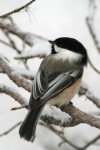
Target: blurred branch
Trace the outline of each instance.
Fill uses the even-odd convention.
[[[85,86],[85,84],[86,83],[82,84],[78,92],[79,96],[83,96],[84,95],[91,101],[99,108],[100,108],[100,99],[94,95],[93,94],[89,89],[86,84]]]
[[[18,49],[13,39],[10,37],[9,32],[8,32],[4,30],[2,30],[8,40],[10,44],[13,48],[13,49],[17,51],[17,53],[21,54],[19,53],[21,53],[21,50]]]
[[[1,43],[15,50],[19,53],[21,53],[21,50],[17,49],[19,48],[14,47],[10,44],[6,42],[1,39],[0,38],[0,43]]]
[[[90,65],[96,73],[100,74],[100,71],[94,66],[89,57],[88,56],[88,61]]]
[[[88,19],[90,18],[86,18],[86,22],[91,35],[96,46],[100,54],[100,49],[98,40],[97,40],[95,32],[90,20]]]
[[[21,124],[21,122],[19,122],[6,131],[0,134],[0,137],[4,136],[8,134]]]
[[[96,1],[94,0],[89,0],[89,10],[88,17],[86,19],[86,23],[88,27],[90,33],[96,46],[99,53],[100,53],[100,49],[99,42],[96,35],[94,27],[94,22],[96,10],[97,9],[96,5]]]
[[[22,31],[16,24],[12,24],[2,20],[0,22],[0,27],[2,30],[6,30],[8,32],[17,36],[18,37],[24,42],[30,46],[33,46],[34,44],[34,40],[38,40],[36,39],[41,40],[47,40],[47,41],[49,40],[45,38],[37,35],[25,32]]]
[[[24,9],[33,3],[35,0],[31,0],[31,1],[24,5],[16,9],[5,14],[0,16],[0,18],[3,18],[8,17],[8,16],[18,12]]]
[[[39,123],[39,124],[45,127],[51,131],[59,137],[60,137],[60,138],[62,141],[62,143],[67,143],[68,144],[77,150],[80,150],[80,148],[76,146],[68,140],[65,138],[64,133],[64,132],[58,130],[52,126],[50,125],[48,125],[42,122]],[[60,143],[59,145],[61,145]]]
[[[27,59],[36,58],[36,57],[43,58],[47,56],[44,54],[33,54],[29,55],[30,54],[23,56],[25,55],[18,55],[13,58],[19,60]]]
[[[84,146],[81,150],[85,150],[90,146],[96,142],[96,141],[100,139],[100,135],[99,135],[93,139]]]
[[[28,110],[28,105],[25,104],[25,105],[19,107],[15,107],[10,110],[12,111],[19,110],[20,109],[27,108]]]
[[[19,29],[16,25],[12,25],[11,23],[7,23],[6,21],[0,21],[0,27],[2,30],[6,30],[8,32],[17,36],[18,37],[23,41],[29,45],[29,46],[33,46],[33,35],[29,33],[25,33]]]

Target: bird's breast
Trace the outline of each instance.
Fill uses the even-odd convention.
[[[60,107],[61,106],[65,104],[68,104],[70,100],[71,102],[72,99],[75,95],[79,89],[80,88],[80,84],[82,79],[82,77],[80,78],[73,84],[69,87],[65,89],[60,93],[48,101],[48,104],[52,105],[56,105]]]

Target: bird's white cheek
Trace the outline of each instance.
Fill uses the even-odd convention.
[[[62,60],[60,59],[64,60],[68,60],[69,62],[78,61],[82,58],[82,55],[78,53],[76,53],[72,51],[66,49],[60,48],[56,46],[55,47],[55,51],[58,53],[55,55],[55,59],[58,59]]]

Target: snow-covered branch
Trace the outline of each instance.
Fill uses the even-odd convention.
[[[0,84],[0,93],[4,93],[10,96],[15,100],[22,105],[22,106],[27,104],[27,100],[23,97],[22,97],[20,93],[17,93],[19,92],[15,89],[3,84]]]
[[[10,79],[16,84],[20,87],[22,87],[26,90],[30,92],[31,92],[32,83],[28,81],[17,72],[10,67],[4,60],[1,56],[0,58],[0,68],[1,68],[3,73],[7,74]]]
[[[20,39],[26,43],[30,46],[34,45],[33,44],[33,38],[32,34],[26,33],[25,34],[22,30],[18,29],[20,28],[15,25],[12,25],[12,24],[5,21],[0,20],[0,28],[3,30],[5,30],[10,33],[15,35],[20,38]]]
[[[8,23],[6,20],[0,20],[0,27],[2,30],[6,30],[6,32],[16,35],[18,37],[23,41],[30,46],[33,46],[34,44],[34,40],[36,43],[37,40],[41,41],[44,40],[42,41],[49,40],[45,38],[34,34],[28,33],[23,31],[15,24]]]
[[[99,108],[100,108],[100,98],[99,98],[92,93],[89,88],[84,82],[83,85],[82,83],[78,93],[80,95],[78,96],[83,96],[84,95],[91,101]]]

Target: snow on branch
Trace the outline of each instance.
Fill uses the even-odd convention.
[[[24,32],[15,24],[8,23],[6,20],[0,20],[0,28],[3,30],[5,30],[9,33],[16,35],[18,37],[27,44],[32,47],[34,44],[34,42],[39,41],[37,40],[42,41],[42,40],[45,41],[46,40],[47,41],[49,40],[45,38],[37,35],[25,32]]]
[[[30,1],[26,4],[16,9],[5,14],[0,16],[0,18],[3,18],[8,17],[8,16],[18,12],[24,9],[33,3],[35,0],[32,0]]]
[[[22,97],[20,93],[17,93],[19,92],[15,89],[6,85],[2,84],[0,84],[0,93],[4,93],[10,96],[14,99],[19,103],[22,105],[26,105],[27,104],[27,100],[23,97]]]
[[[17,72],[8,65],[0,55],[0,68],[1,68],[3,73],[7,74],[10,79],[16,84],[20,87],[22,87],[26,90],[30,92],[31,92],[32,83],[27,80],[23,77]]]
[[[19,29],[20,28],[15,25],[12,25],[12,24],[5,21],[2,21],[1,19],[0,24],[0,28],[3,30],[5,30],[10,33],[15,35],[20,38],[20,39],[26,43],[30,46],[34,45],[33,44],[33,36],[31,34],[27,33],[25,33]]]
[[[78,92],[79,96],[85,95],[88,99],[94,103],[99,109],[100,107],[100,96],[99,98],[92,93],[89,88],[85,83],[82,83],[80,88]]]

